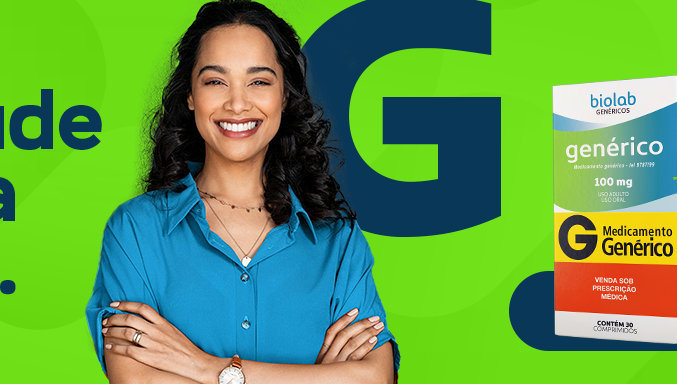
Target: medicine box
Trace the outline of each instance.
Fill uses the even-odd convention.
[[[677,256],[676,251],[677,225],[677,76],[554,86],[553,92],[554,148],[555,331],[556,335],[663,343],[677,343]]]

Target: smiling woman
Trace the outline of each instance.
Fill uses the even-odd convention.
[[[310,383],[392,383],[399,363],[399,352],[385,320],[385,315],[371,273],[373,259],[369,247],[329,168],[327,140],[330,126],[308,95],[305,78],[306,62],[293,29],[261,4],[246,1],[224,1],[205,4],[175,49],[177,64],[151,122],[152,162],[146,181],[148,192],[119,206],[106,225],[97,279],[87,310],[88,321],[102,366],[112,383],[244,383]]]

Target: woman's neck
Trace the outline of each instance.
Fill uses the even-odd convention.
[[[264,191],[261,172],[262,170],[262,162],[225,163],[214,159],[206,158],[203,166],[196,178],[196,184],[201,190],[212,194],[227,201],[232,204],[244,206],[262,206],[264,203],[263,193]]]

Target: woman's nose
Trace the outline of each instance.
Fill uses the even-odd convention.
[[[248,98],[245,87],[232,87],[228,98],[224,104],[224,109],[232,112],[237,115],[250,110],[251,108],[251,103]]]

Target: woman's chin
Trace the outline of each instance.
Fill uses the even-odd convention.
[[[267,148],[257,153],[254,153],[251,151],[246,150],[242,151],[235,151],[231,148],[230,150],[224,151],[220,154],[217,157],[223,160],[224,163],[235,165],[242,165],[250,163],[255,163],[262,167],[262,162],[265,157],[265,153]]]

